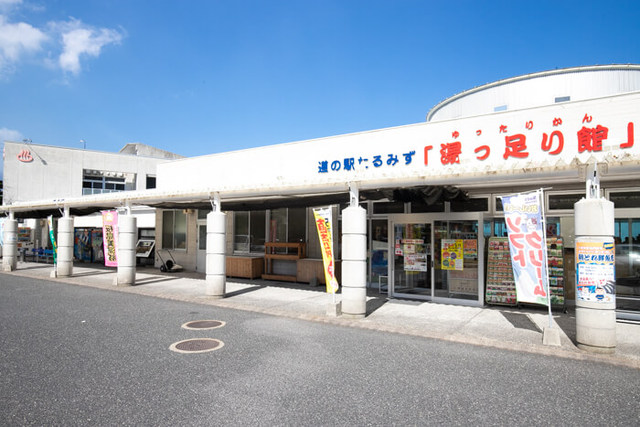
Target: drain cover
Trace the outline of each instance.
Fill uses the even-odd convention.
[[[212,351],[216,350],[224,346],[224,343],[220,340],[208,338],[202,338],[198,339],[190,339],[182,341],[175,343],[170,346],[170,350],[181,353],[200,353]]]
[[[188,329],[213,329],[221,327],[225,325],[225,322],[217,320],[198,320],[196,321],[191,321],[186,323],[182,325],[183,328]]]

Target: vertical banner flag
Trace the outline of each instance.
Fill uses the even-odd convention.
[[[328,208],[313,208],[314,216],[319,238],[322,251],[324,269],[327,293],[335,294],[337,291],[339,286],[336,278],[335,277],[335,263],[333,253],[332,224],[332,217],[331,208],[327,207]]]
[[[104,256],[105,266],[113,267],[117,267],[117,255],[118,215],[117,211],[113,210],[114,211],[102,211],[103,223],[103,236]]]
[[[546,245],[544,230],[541,198],[542,190],[533,192],[501,197],[504,211],[513,270],[516,287],[516,296],[518,302],[532,303],[548,305],[548,283]]]
[[[48,221],[49,235],[53,250],[53,256],[54,264],[56,264],[57,260],[57,247],[54,230],[53,221],[53,217],[51,214],[47,219]]]
[[[4,226],[6,219],[5,217],[1,218],[0,219],[0,246],[3,246],[4,244]]]

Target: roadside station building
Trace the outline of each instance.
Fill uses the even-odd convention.
[[[561,306],[574,299],[574,203],[585,197],[585,182],[595,169],[603,196],[615,203],[617,305],[619,316],[640,316],[640,121],[640,65],[608,65],[555,70],[506,79],[465,91],[436,105],[422,123],[191,158],[172,160],[157,164],[157,189],[79,197],[65,194],[15,202],[7,200],[2,208],[12,216],[33,216],[40,212],[63,209],[63,220],[88,209],[115,207],[127,211],[138,205],[157,207],[155,243],[159,250],[169,250],[178,263],[188,269],[207,272],[206,294],[223,297],[225,276],[264,277],[322,284],[321,254],[311,208],[331,205],[334,216],[334,252],[338,261],[344,314],[358,317],[365,314],[366,287],[374,287],[392,296],[467,305],[514,304],[509,281],[510,262],[506,250],[506,231],[500,196],[544,188],[553,301]],[[460,254],[447,251],[450,241],[463,241]],[[131,265],[120,283],[132,284]]]

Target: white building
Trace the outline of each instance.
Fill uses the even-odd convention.
[[[24,142],[4,141],[4,184],[3,201],[5,205],[36,200],[47,199],[63,200],[70,197],[80,197],[84,195],[116,193],[126,191],[151,189],[156,187],[157,165],[163,162],[182,157],[175,154],[139,143],[126,144],[119,153],[104,152],[91,150],[49,146]],[[95,206],[75,210],[74,228],[79,229],[102,229],[102,219],[99,213],[100,207]],[[48,229],[42,220],[31,219],[23,224],[33,231],[31,238],[22,245],[28,248],[48,247]],[[134,213],[138,220],[138,227],[143,235],[155,235],[155,209],[139,206]],[[40,219],[49,214],[60,215],[57,208],[37,212]]]
[[[558,304],[573,300],[574,203],[584,197],[588,168],[597,167],[603,196],[615,203],[617,298],[619,311],[640,310],[640,145],[637,113],[640,109],[640,65],[582,67],[537,73],[485,85],[456,95],[434,107],[423,123],[165,162],[157,166],[157,190],[130,192],[129,204],[143,203],[164,209],[157,217],[156,246],[169,250],[185,268],[207,272],[207,215],[214,199],[226,213],[226,274],[251,277],[264,271],[281,279],[322,282],[320,252],[311,207],[331,205],[339,224],[334,229],[337,258],[349,263],[349,273],[342,277],[343,298],[359,298],[363,291],[351,281],[386,290],[392,296],[461,304],[510,303],[509,290],[499,283],[503,270],[489,249],[488,240],[505,236],[505,224],[499,196],[544,188],[548,237],[554,237],[555,299]],[[365,258],[356,260],[367,272],[353,271],[352,242],[344,246],[341,213],[356,194],[364,213],[362,245]],[[264,267],[272,253],[264,248],[273,242],[306,247],[306,258],[299,260],[291,253]],[[450,240],[464,240],[463,263],[456,269],[447,268],[444,249]],[[3,206],[15,211],[50,208],[49,200]],[[68,206],[114,203],[107,197],[67,200]],[[360,242],[348,217],[347,240]]]

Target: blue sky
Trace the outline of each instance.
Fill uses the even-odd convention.
[[[436,103],[456,93],[492,81],[543,70],[593,64],[640,63],[640,1],[523,1],[297,0],[260,1],[238,0],[0,0],[0,140],[32,139],[33,143],[80,148],[84,139],[88,150],[118,151],[127,142],[141,142],[187,156],[193,156],[420,122]]]

